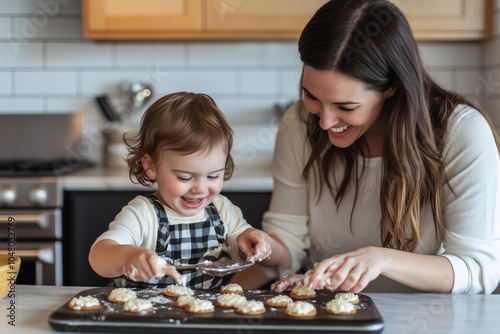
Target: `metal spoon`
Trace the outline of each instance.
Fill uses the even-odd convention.
[[[174,267],[179,271],[188,270],[196,270],[202,273],[207,275],[220,277],[234,273],[245,269],[249,267],[256,262],[250,261],[237,261],[231,260],[227,258],[223,258],[213,262],[208,261],[196,264],[189,265],[175,264],[174,263]]]

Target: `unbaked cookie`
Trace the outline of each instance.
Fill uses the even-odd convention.
[[[108,301],[116,303],[123,303],[129,300],[129,299],[136,298],[136,292],[133,291],[127,288],[117,288],[113,290],[112,290],[108,297]]]
[[[241,295],[232,293],[227,293],[229,294],[223,294],[219,296],[217,302],[217,306],[223,308],[234,308],[238,305],[246,301],[245,297]]]
[[[206,300],[202,300],[195,298],[185,307],[185,311],[189,313],[194,313],[199,314],[206,313],[210,313],[214,312],[214,307],[212,303],[210,301]]]
[[[294,287],[289,296],[295,299],[307,299],[316,297],[316,293],[314,290],[307,287],[303,285],[299,285],[295,287]]]
[[[235,283],[231,283],[229,284],[221,287],[220,293],[226,293],[242,294],[244,293],[243,289],[239,284]]]
[[[310,303],[302,301],[298,301],[289,304],[286,309],[285,312],[286,315],[294,317],[305,317],[316,316],[317,312],[316,308]]]
[[[193,291],[190,288],[181,286],[177,284],[173,284],[167,286],[164,291],[164,295],[168,296],[169,297],[178,297],[182,295],[194,295]]]
[[[326,304],[326,309],[324,310],[328,313],[338,315],[347,315],[354,314],[356,313],[356,309],[353,305],[353,304],[343,299],[333,299]]]
[[[344,292],[342,293],[337,293],[334,298],[337,299],[342,299],[347,301],[353,304],[357,304],[359,303],[359,299],[358,295],[355,294],[350,292]]]
[[[239,314],[250,315],[259,315],[265,313],[266,311],[265,307],[263,302],[259,301],[251,300],[240,304],[236,306],[235,311],[235,312]]]
[[[185,308],[190,302],[194,300],[194,297],[189,295],[183,295],[179,296],[175,303],[173,305],[179,308]]]
[[[73,310],[95,310],[100,308],[101,307],[98,299],[94,297],[88,296],[79,296],[78,298],[74,297],[73,299],[68,302],[68,307]]]
[[[148,313],[153,311],[154,309],[152,304],[149,300],[135,298],[131,299],[130,299],[124,303],[123,310],[127,312],[134,313]]]
[[[271,307],[278,307],[276,308],[286,307],[291,303],[294,301],[289,297],[285,295],[279,295],[277,296],[276,296],[266,300],[266,305],[270,306]]]

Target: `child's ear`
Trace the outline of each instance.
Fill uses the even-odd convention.
[[[141,161],[143,168],[148,176],[151,180],[156,180],[157,175],[155,165],[153,159],[147,154],[141,158]]]

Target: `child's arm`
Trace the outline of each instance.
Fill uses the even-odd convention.
[[[104,239],[97,242],[92,248],[89,254],[89,261],[91,266],[96,273],[104,277],[116,277],[124,274],[133,280],[140,281],[145,281],[155,277],[162,277],[166,275],[170,276],[177,280],[181,275],[176,271],[174,267],[169,265],[161,267],[158,263],[158,258],[155,253],[147,249],[132,245],[119,245],[116,241],[109,239]]]
[[[119,245],[116,241],[109,239],[103,239],[96,243],[92,248],[89,254],[89,261],[91,266],[96,273],[104,277],[116,277],[124,274],[135,280],[147,280],[157,275],[162,274],[157,265],[157,257],[155,253],[147,249],[132,245]]]

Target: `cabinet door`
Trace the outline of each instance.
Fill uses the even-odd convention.
[[[206,11],[207,13],[206,18],[207,22],[206,27],[208,34],[213,34],[222,33],[227,37],[235,36],[240,37],[257,38],[255,37],[270,38],[280,37],[298,38],[303,28],[310,18],[320,6],[324,4],[327,0],[275,0],[271,1],[267,0],[254,0],[250,1],[240,0],[208,0]]]
[[[139,1],[133,0],[83,0],[83,11],[84,37],[89,38],[97,37],[102,38],[118,38],[122,37],[133,38],[135,37],[140,38],[148,37],[153,38],[157,35],[174,32],[199,32],[202,28],[202,0],[143,0]]]
[[[415,37],[419,40],[458,40],[477,39],[490,37],[492,33],[492,22],[493,4],[492,0],[420,0],[416,1],[412,0],[392,0],[405,14],[412,28]]]

